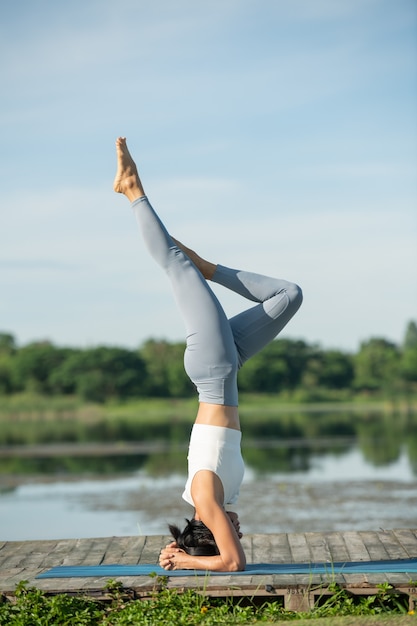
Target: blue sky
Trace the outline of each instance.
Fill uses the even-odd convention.
[[[2,96],[0,100],[2,147],[0,151],[0,331],[13,333],[20,345],[45,338],[59,345],[89,346],[103,344],[136,347],[149,337],[183,340],[183,328],[164,275],[146,254],[126,200],[111,191],[115,167],[114,138],[125,135],[138,162],[147,195],[173,234],[214,262],[291,279],[303,286],[304,304],[283,335],[327,347],[356,351],[362,341],[378,336],[401,343],[408,321],[417,317],[417,6],[414,0],[217,0],[204,2],[156,0],[72,0],[66,3],[49,0],[22,0],[0,4]],[[216,285],[215,289],[230,316],[247,304]]]

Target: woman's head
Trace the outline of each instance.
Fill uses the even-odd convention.
[[[212,533],[203,522],[194,519],[190,520],[186,520],[187,524],[182,531],[176,525],[169,525],[169,529],[179,548],[183,549],[187,553],[194,556],[211,556],[220,554]]]

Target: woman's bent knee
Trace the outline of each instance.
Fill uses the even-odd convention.
[[[303,301],[303,294],[302,290],[298,285],[294,283],[290,283],[286,290],[287,295],[289,299],[290,303],[298,308],[300,307]]]

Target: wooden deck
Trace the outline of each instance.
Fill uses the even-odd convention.
[[[80,565],[158,563],[159,550],[170,540],[168,536],[146,536],[14,542],[0,542],[0,592],[3,597],[13,598],[16,585],[22,580],[49,593],[64,593],[89,595],[99,598],[106,598],[105,588],[109,577],[91,578],[35,579],[38,574],[57,565]],[[374,561],[390,559],[417,558],[417,529],[379,530],[381,531],[280,534],[265,535],[257,534],[245,536],[242,541],[249,563],[294,563],[329,562],[331,572],[331,562]],[[368,595],[376,593],[379,584],[389,583],[395,592],[408,595],[410,610],[417,601],[417,580],[413,582],[407,574],[374,573],[370,574],[250,575],[205,577],[197,578],[193,576],[168,578],[168,587],[194,588],[210,596],[249,597],[258,596],[272,600],[281,599],[287,609],[306,610],[312,607],[318,598],[331,594],[329,583],[336,582],[353,594]],[[127,598],[145,598],[160,584],[158,580],[145,576],[115,578],[122,582]]]

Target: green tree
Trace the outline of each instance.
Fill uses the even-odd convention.
[[[170,344],[166,341],[162,340],[148,339],[140,349],[140,354],[145,362],[148,375],[147,386],[147,394],[154,396],[162,396],[167,395],[168,382],[167,371],[167,364],[169,361]]]
[[[338,389],[347,389],[351,386],[354,374],[353,364],[351,356],[341,351],[335,350],[324,350],[313,346],[304,367],[302,377],[302,386],[310,390],[315,388]]]
[[[403,348],[400,367],[401,377],[408,384],[413,384],[417,383],[417,324],[412,320],[408,325],[406,331],[403,344]]]
[[[16,350],[16,344],[14,336],[11,334],[3,332],[0,332],[0,354],[14,354]]]
[[[295,340],[281,339],[274,341],[244,364],[239,374],[239,386],[242,391],[264,392],[275,393],[284,389],[293,389],[300,383],[303,371],[312,349],[303,341]]]
[[[354,383],[357,389],[373,391],[392,388],[398,378],[400,359],[400,352],[397,346],[393,343],[381,338],[373,338],[361,344],[359,352],[354,356],[354,368],[355,372]]]
[[[10,333],[0,332],[0,395],[8,394],[12,393],[14,389],[13,370],[13,363],[12,358],[16,351],[16,344],[14,336]]]
[[[272,393],[277,392],[288,386],[288,382],[291,378],[291,373],[288,364],[284,358],[280,357],[274,358],[271,353],[267,354],[261,353],[256,355],[246,362],[239,372],[239,389],[242,391],[263,393]]]
[[[410,348],[404,351],[402,355],[400,367],[401,376],[405,381],[413,383],[417,383],[417,347],[413,348]]]
[[[184,369],[184,344],[172,344],[170,354],[171,358],[168,364],[167,379],[168,377],[168,392],[170,397],[175,397],[179,398],[184,397],[188,397],[196,393],[195,386],[190,380]]]
[[[165,340],[160,340],[150,339],[144,343],[140,350],[140,354],[145,362],[148,375],[147,380],[147,394],[151,396],[160,397],[186,397],[195,392],[194,387],[185,372],[183,363],[184,357],[185,343],[170,343]]]
[[[13,364],[11,356],[0,351],[0,395],[3,395],[12,393],[14,389],[13,372]]]
[[[353,361],[351,356],[343,352],[336,350],[323,351],[322,366],[319,377],[319,384],[330,389],[346,389],[350,387],[352,383],[354,375]]]
[[[403,348],[404,350],[417,348],[417,323],[414,321],[410,321],[407,326],[403,344]]]
[[[143,360],[138,353],[126,349],[110,347],[98,347],[89,349],[72,351],[69,356],[54,373],[51,382],[55,391],[67,393],[76,393],[88,401],[102,402],[111,398],[124,398],[144,395],[144,391],[146,387],[146,368]]]
[[[63,348],[58,348],[48,341],[41,342],[33,342],[17,350],[12,361],[13,387],[18,390],[35,391],[41,393],[50,393],[52,390],[49,383],[49,379],[53,371],[61,365],[67,356],[67,349]]]

